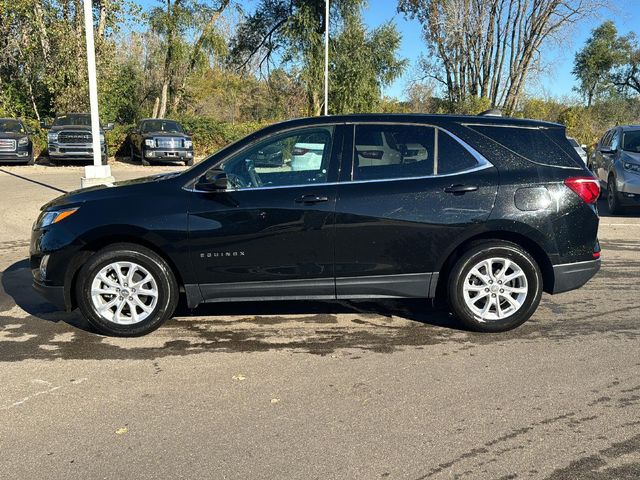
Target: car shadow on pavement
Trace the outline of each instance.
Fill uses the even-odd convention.
[[[190,311],[182,301],[174,317],[155,332],[144,337],[122,339],[105,337],[95,333],[79,312],[60,312],[31,289],[32,278],[28,260],[20,260],[1,273],[0,308],[0,361],[15,361],[27,358],[127,358],[140,359],[208,352],[254,352],[284,349],[324,355],[339,349],[356,349],[387,353],[409,346],[422,347],[449,341],[464,342],[468,335],[477,335],[463,330],[447,312],[433,308],[426,300],[342,301],[329,302],[303,301],[244,302],[205,305]]]

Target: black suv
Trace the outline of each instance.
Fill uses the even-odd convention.
[[[172,316],[181,293],[191,309],[202,303],[246,300],[394,298],[398,297],[447,298],[452,312],[469,328],[493,333],[521,325],[535,312],[543,291],[556,294],[581,287],[599,270],[598,216],[595,205],[600,187],[567,139],[563,125],[508,118],[414,115],[354,115],[300,119],[269,126],[223,149],[189,170],[68,193],[44,206],[34,226],[31,244],[31,263],[36,289],[57,305],[71,310],[77,306],[97,330],[106,334],[128,336],[146,334]],[[258,167],[253,159],[262,151],[282,151],[282,162]]]
[[[33,163],[33,147],[29,132],[21,121],[17,119],[4,118],[0,118],[0,162],[22,163],[29,165]]]
[[[173,120],[161,119],[142,119],[129,135],[130,157],[132,161],[139,157],[142,164],[146,166],[153,162],[181,161],[190,166],[194,164],[193,144],[191,136],[185,132],[181,124]]]
[[[72,114],[61,115],[55,118],[54,122],[50,125],[45,122],[41,122],[41,127],[49,130],[47,137],[47,147],[49,162],[55,165],[58,161],[77,160],[87,161],[93,159],[92,133],[91,130],[91,118],[90,114],[82,113],[70,113]],[[105,137],[105,131],[113,129],[113,123],[110,123],[106,126],[100,126],[100,140],[102,164],[106,165],[108,161],[108,152]]]

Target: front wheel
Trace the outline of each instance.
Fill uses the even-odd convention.
[[[156,329],[174,313],[178,300],[178,286],[169,265],[154,252],[144,247],[133,244],[122,243],[110,246],[94,254],[81,269],[76,287],[76,296],[81,311],[90,324],[99,332],[106,335],[127,337],[143,335]]]
[[[498,332],[510,330],[524,323],[533,315],[539,304],[542,292],[542,275],[536,262],[521,246],[505,241],[487,241],[475,244],[461,256],[452,269],[448,281],[448,293],[450,307],[456,317],[469,329],[482,332]]]
[[[621,207],[615,179],[613,176],[610,176],[608,180],[607,189],[607,203],[610,214],[617,215],[623,213],[623,208]]]
[[[194,159],[192,158],[190,158],[186,160],[185,163],[186,166],[193,166],[194,164]]]

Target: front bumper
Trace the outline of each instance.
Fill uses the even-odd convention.
[[[93,149],[91,145],[65,145],[49,144],[48,151],[49,156],[54,158],[75,159],[93,159]],[[104,145],[101,145],[101,152],[103,158],[106,154],[106,149]]]
[[[601,259],[596,260],[558,265],[553,266],[554,276],[554,286],[551,293],[556,294],[578,289],[588,282],[601,268]]]
[[[31,157],[31,152],[27,150],[19,150],[15,152],[0,152],[0,162],[28,162]]]
[[[189,160],[193,158],[193,149],[160,149],[144,148],[143,151],[143,155],[145,159],[156,161],[182,161]]]
[[[67,310],[68,308],[65,298],[65,290],[63,286],[55,286],[45,285],[34,280],[33,285],[34,290],[39,294],[46,300],[61,310]]]

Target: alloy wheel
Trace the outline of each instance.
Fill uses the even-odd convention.
[[[481,323],[505,319],[512,316],[521,309],[528,295],[528,284],[526,275],[520,266],[511,259],[497,257],[483,260],[475,265],[466,276],[463,285],[463,296],[466,305]]]
[[[129,325],[141,322],[147,318],[154,310],[157,304],[159,295],[158,283],[151,273],[143,267],[135,263],[122,261],[111,263],[101,269],[95,276],[91,285],[91,298],[93,306],[98,314],[107,321],[122,325]]]

